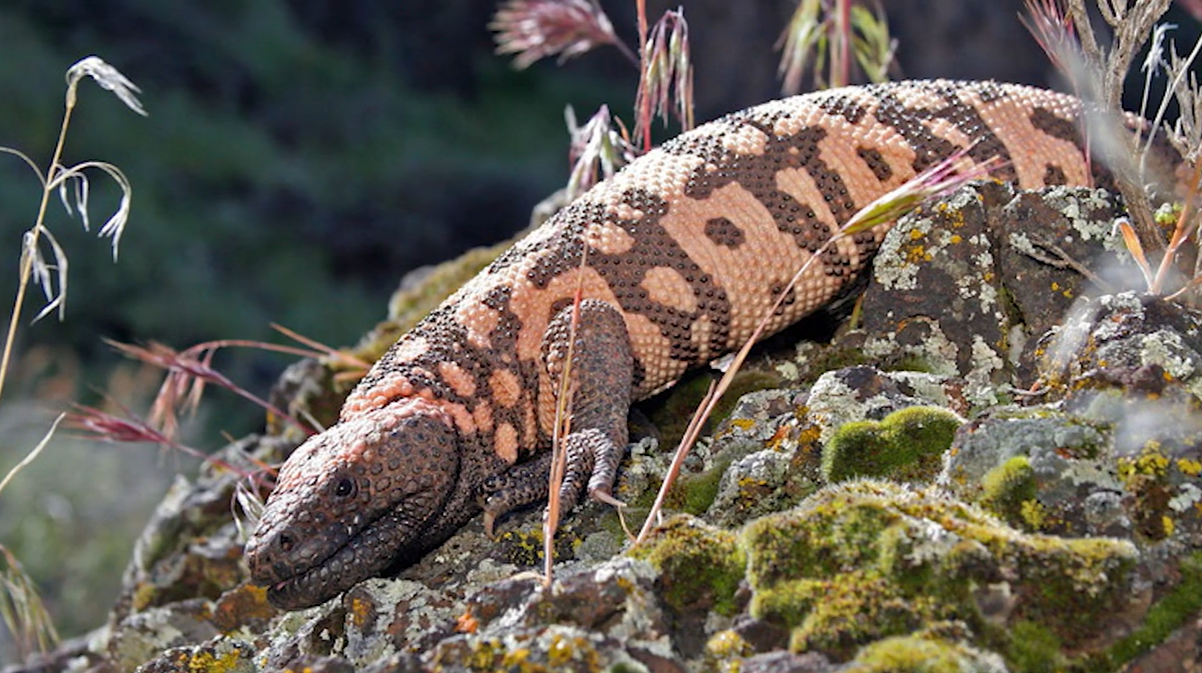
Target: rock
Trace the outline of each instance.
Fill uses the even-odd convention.
[[[745,397],[716,433],[710,452],[715,461],[730,460],[718,484],[717,493],[705,515],[708,521],[731,528],[756,516],[793,506],[829,479],[830,465],[846,465],[831,456],[829,449],[836,432],[852,423],[878,420],[907,407],[951,406],[967,410],[967,402],[959,395],[961,388],[957,380],[918,372],[884,372],[868,366],[855,366],[824,373],[804,395],[766,392]],[[923,467],[917,467],[911,476],[934,475],[936,457],[928,454]],[[891,467],[911,466],[914,454],[903,452],[896,455]],[[931,411],[942,418],[959,420],[953,411]],[[864,443],[851,442],[853,454]],[[843,448],[848,451],[849,443],[844,439]]]
[[[1154,296],[1128,292],[1115,295],[1106,295],[1076,304],[1062,326],[1049,331],[1039,342],[1035,355],[1039,358],[1038,369],[1044,384],[1054,389],[1065,388],[1062,393],[1070,393],[1074,381],[1108,376],[1106,372],[1128,371],[1126,382],[1138,387],[1162,388],[1163,384],[1153,377],[1142,382],[1130,377],[1145,367],[1154,365],[1197,397],[1202,398],[1202,314]]]
[[[248,644],[223,638],[215,638],[199,646],[173,648],[168,650],[139,668],[137,673],[192,673],[196,671],[219,671],[231,673],[254,673],[257,669],[253,662],[256,653],[254,648]],[[349,673],[353,669],[324,666],[314,666],[309,668],[316,673]]]
[[[862,323],[827,346],[764,348],[741,377],[740,389],[771,387],[728,399],[667,494],[667,521],[632,551],[615,508],[591,502],[568,514],[555,538],[554,583],[542,583],[544,544],[541,507],[512,513],[489,539],[478,519],[398,576],[365,581],[325,604],[300,612],[278,613],[246,579],[237,527],[228,509],[239,477],[233,470],[205,468],[196,480],[179,480],[140,539],[107,628],[47,658],[43,670],[154,671],[371,671],[588,670],[753,672],[1147,670],[1170,664],[1189,671],[1202,603],[1202,403],[1202,343],[1197,316],[1163,300],[1129,293],[1079,300],[1086,288],[1067,258],[1096,265],[1122,257],[1106,224],[1114,203],[1098,191],[1057,189],[1015,194],[1001,185],[976,185],[914,215],[891,233],[865,297]],[[703,374],[646,407],[659,428],[632,445],[614,493],[628,504],[621,516],[637,525],[666,473],[674,440],[708,378]],[[367,337],[358,352],[367,357],[492,251],[479,251],[398,295],[392,321]],[[333,361],[296,366],[276,398],[314,413],[332,408],[338,395]],[[239,471],[283,459],[296,438],[270,436],[241,439],[219,454]],[[1080,302],[1064,328],[1054,328],[1058,315]]]
[[[873,268],[873,280],[862,297],[862,326],[835,339],[833,350],[861,350],[881,367],[914,369],[964,380],[961,396],[977,409],[1005,400],[1005,385],[1016,379],[1028,383],[1034,375],[1029,344],[1057,322],[1088,286],[1077,268],[1105,269],[1109,278],[1122,283],[1134,267],[1112,223],[1119,211],[1112,196],[1101,190],[1060,187],[1017,193],[1005,184],[974,183],[901,219],[886,237]]]
[[[970,422],[958,430],[938,482],[966,501],[981,503],[1016,527],[1071,536],[1104,535],[1130,537],[1131,522],[1104,507],[1108,495],[1122,496],[1122,484],[1118,477],[1113,453],[1109,447],[1109,429],[1106,424],[1044,407],[1028,408],[1000,407]]]

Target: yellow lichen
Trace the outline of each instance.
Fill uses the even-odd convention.
[[[350,608],[349,612],[353,625],[361,629],[367,624],[373,613],[374,606],[372,602],[364,599],[362,596],[356,595],[350,600]]]
[[[1047,522],[1048,513],[1045,507],[1038,500],[1032,499],[1021,503],[1020,513],[1023,521],[1033,530],[1041,530]]]
[[[222,654],[218,655],[210,651],[197,652],[188,658],[186,665],[189,673],[227,673],[235,669],[242,659],[238,650],[231,650]]]
[[[1184,458],[1179,458],[1177,461],[1178,470],[1184,475],[1192,477],[1197,477],[1202,471],[1202,461]]]

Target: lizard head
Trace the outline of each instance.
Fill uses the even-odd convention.
[[[245,553],[253,581],[268,588],[268,600],[279,608],[298,609],[322,603],[363,579],[381,574],[415,541],[443,507],[456,484],[459,468],[456,433],[447,415],[424,399],[400,401],[356,416],[314,436],[296,449],[280,470],[276,484],[258,524],[247,543]]]

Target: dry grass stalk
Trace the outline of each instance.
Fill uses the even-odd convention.
[[[847,0],[801,0],[775,46],[782,52],[778,73],[782,80],[782,94],[791,95],[801,92],[803,80],[808,69],[817,88],[833,88],[851,84],[853,63],[873,82],[885,81],[896,50],[896,41],[890,37],[884,12],[879,2],[872,2],[872,8]]]
[[[651,126],[656,115],[663,118],[666,123],[670,115],[675,114],[684,131],[694,128],[693,73],[689,48],[688,27],[682,11],[667,11],[651,30],[641,49],[641,72],[635,107],[636,111],[635,137],[643,139],[643,152],[651,150]]]
[[[497,54],[516,54],[514,65],[521,70],[546,57],[558,55],[560,63],[604,45],[614,45],[633,62],[638,61],[626,45],[618,38],[608,17],[595,0],[510,0],[499,8],[488,28],[496,32]]]
[[[567,458],[564,441],[571,431],[572,397],[574,390],[572,382],[572,373],[581,302],[583,298],[583,280],[585,273],[577,273],[577,281],[569,326],[567,347],[558,384],[552,442],[553,457],[549,478],[548,504],[544,522],[544,572],[542,580],[545,586],[550,586],[553,581],[554,549],[554,540],[561,516],[560,492],[567,466]],[[582,246],[580,268],[584,270],[587,260],[587,246]]]
[[[286,412],[240,386],[212,367],[212,359],[219,349],[230,347],[248,347],[306,357],[316,357],[322,352],[249,340],[220,340],[201,343],[179,352],[161,343],[151,342],[147,348],[105,339],[106,343],[127,357],[162,368],[168,372],[152,405],[150,422],[162,428],[166,436],[174,438],[178,433],[180,413],[193,413],[198,406],[206,384],[213,384],[248,400],[296,427],[308,435],[313,434],[315,430]]]
[[[33,160],[19,150],[0,146],[0,151],[20,158],[37,176],[42,186],[40,202],[34,224],[23,236],[18,289],[10,316],[8,331],[0,358],[0,394],[7,378],[15,336],[28,288],[31,282],[41,286],[47,303],[36,316],[35,321],[57,310],[62,319],[66,301],[68,257],[44,222],[51,195],[57,191],[69,214],[73,212],[67,196],[67,184],[73,183],[76,206],[87,230],[87,199],[89,192],[86,171],[93,168],[100,169],[116,181],[122,192],[121,203],[98,233],[111,239],[114,259],[117,255],[120,238],[128,219],[132,197],[132,187],[122,172],[115,166],[106,162],[89,161],[70,167],[64,167],[60,161],[77,99],[77,86],[82,79],[90,77],[103,88],[111,91],[131,109],[142,116],[146,114],[135,94],[140,90],[118,71],[98,57],[90,56],[78,62],[68,69],[64,113],[56,146],[44,175]],[[48,244],[53,262],[48,262],[42,243]]]
[[[577,125],[574,112],[570,106],[565,109],[565,116],[572,142],[569,153],[569,160],[572,166],[568,183],[566,198],[569,203],[601,180],[610,178],[623,166],[632,161],[636,156],[636,150],[630,140],[625,128],[620,121],[611,116],[607,105],[602,105],[594,115],[582,126]]]

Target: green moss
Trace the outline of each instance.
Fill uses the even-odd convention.
[[[1018,620],[1010,629],[1006,657],[1013,670],[1025,673],[1052,673],[1065,670],[1068,661],[1060,651],[1061,641],[1050,630],[1036,623],[1025,620]]]
[[[925,373],[934,373],[935,369],[927,359],[916,354],[906,353],[899,356],[894,360],[885,363],[884,371],[905,371]]]
[[[1081,670],[1112,670],[1146,652],[1161,642],[1188,620],[1193,618],[1202,608],[1202,552],[1195,552],[1180,563],[1181,580],[1175,588],[1152,606],[1138,629],[1130,635],[1110,646],[1105,652],[1086,659],[1086,664]]]
[[[822,473],[827,482],[841,481],[858,476],[888,477],[905,481],[929,480],[939,471],[942,453],[950,447],[954,435],[962,420],[953,412],[937,407],[915,406],[894,412],[881,421],[863,421],[848,423],[839,428],[823,450]]]
[[[1039,521],[1032,521],[1029,516],[1024,516],[1026,510],[1031,510],[1029,503],[1035,502],[1037,487],[1034,471],[1027,456],[1016,456],[989,471],[982,479],[980,504],[993,513],[1012,525],[1037,530]]]
[[[1130,599],[1132,591],[1123,579],[1131,576],[1135,568],[1137,553],[1132,545],[1126,542],[1104,538],[1087,538],[1071,539],[1039,535],[1027,537],[1014,548],[1017,570],[1022,581],[1013,585],[1017,601],[1014,617],[1031,621],[1046,627],[1068,647],[1076,647],[1094,637],[1100,624]]]
[[[792,648],[821,651],[839,660],[849,658],[856,647],[886,637],[908,634],[934,621],[965,624],[972,633],[991,634],[990,646],[1028,662],[1055,661],[1056,642],[1076,650],[1095,642],[1108,614],[1124,609],[1131,597],[1129,584],[1137,554],[1130,543],[1107,539],[1070,539],[1018,532],[982,511],[932,488],[910,488],[891,482],[863,480],[826,487],[793,510],[749,522],[740,538],[748,559],[748,582],[752,591],[751,615],[790,630]],[[997,583],[999,577],[1007,577],[1005,610],[991,609],[979,590]],[[1013,646],[1006,624],[1029,621],[1027,642]],[[1037,630],[1044,638],[1028,637]]]
[[[664,598],[669,606],[679,613],[709,609],[726,616],[734,615],[740,609],[734,597],[745,573],[746,557],[738,545],[734,533],[713,527],[686,514],[671,519],[657,530],[651,540],[630,552],[634,557],[646,559],[660,570]]]
[[[864,647],[846,670],[847,673],[961,673],[980,669],[974,665],[973,656],[963,645],[919,636],[903,636],[884,639]]]
[[[890,578],[872,571],[853,571],[841,575],[831,582],[805,582],[810,591],[806,597],[812,607],[791,633],[790,649],[796,652],[819,650],[840,660],[850,658],[862,643],[912,632],[925,624],[946,618],[948,605],[928,596],[899,592]]]
[[[668,492],[665,506],[670,509],[698,516],[706,512],[717,496],[722,477],[732,461],[726,459],[717,462],[708,470],[695,474],[683,474],[676,481]]]
[[[677,384],[663,394],[645,403],[641,407],[659,432],[661,446],[672,447],[678,444],[695,412],[700,405],[714,378],[710,372],[701,371],[687,375]],[[778,387],[783,383],[782,377],[774,372],[751,369],[744,369],[737,373],[706,423],[707,430],[715,427],[732,412],[740,397],[751,392]]]
[[[863,348],[856,346],[828,345],[806,355],[801,365],[804,373],[800,380],[801,384],[813,384],[822,374],[848,367],[870,364],[870,359],[865,353]]]

